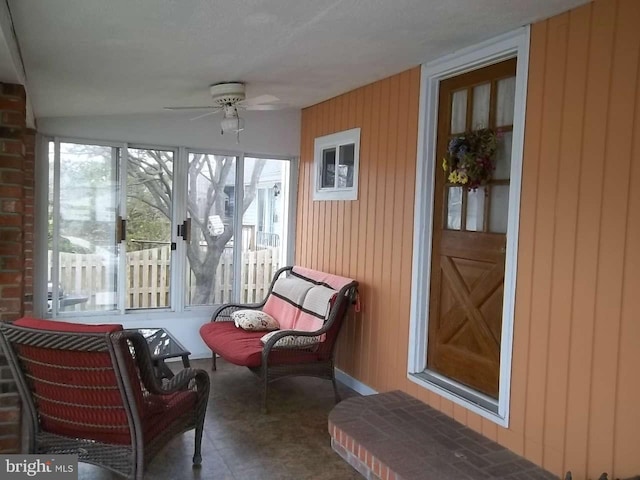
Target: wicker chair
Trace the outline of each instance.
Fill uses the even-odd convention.
[[[288,266],[280,269],[275,274],[266,297],[260,304],[225,304],[214,311],[210,323],[203,325],[200,330],[201,337],[212,351],[212,370],[216,371],[216,358],[217,354],[229,362],[247,367],[261,378],[263,388],[262,409],[267,412],[268,387],[271,382],[290,376],[314,376],[332,381],[336,403],[340,401],[334,373],[334,354],[336,341],[349,307],[356,300],[358,283],[352,280],[307,269],[299,269],[314,278],[306,279],[316,284],[327,285],[317,279],[326,276],[335,278],[341,287],[336,289],[335,296],[322,327],[316,331],[280,330],[263,345],[261,339],[265,332],[248,332],[235,327],[231,315],[235,311],[246,309],[262,310],[267,303],[279,278],[293,275],[304,278],[296,272],[299,267]],[[277,342],[286,337],[322,337],[322,341],[301,347],[288,347],[276,346]]]
[[[146,341],[138,332],[125,330],[119,325],[84,325],[33,319],[21,319],[12,324],[1,324],[0,340],[13,372],[28,419],[29,437],[29,453],[46,454],[78,454],[79,461],[99,465],[127,478],[140,480],[148,463],[173,436],[195,428],[194,466],[200,464],[203,427],[209,391],[209,376],[204,370],[184,369],[169,381],[162,383],[155,376]]]

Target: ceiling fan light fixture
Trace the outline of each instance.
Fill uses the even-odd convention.
[[[228,133],[238,133],[244,129],[245,124],[244,119],[238,116],[233,117],[226,117],[221,120],[221,134]]]

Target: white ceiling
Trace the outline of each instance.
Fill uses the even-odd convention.
[[[292,107],[308,106],[520,26],[562,12],[587,1],[579,0],[118,0],[8,0],[27,75],[27,87],[37,117],[145,113],[161,112],[163,106],[208,104],[208,84],[225,81],[246,81],[248,96],[272,93]]]

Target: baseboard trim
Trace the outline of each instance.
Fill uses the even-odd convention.
[[[336,379],[358,393],[364,396],[373,395],[378,393],[377,391],[337,368],[336,367],[335,372]]]

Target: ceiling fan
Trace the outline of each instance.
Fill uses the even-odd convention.
[[[279,98],[268,94],[250,98],[246,98],[245,93],[245,84],[241,82],[224,82],[215,84],[209,87],[212,98],[212,105],[202,106],[191,106],[163,107],[167,110],[199,110],[206,109],[211,111],[192,118],[191,120],[195,120],[216,114],[221,111],[223,112],[223,117],[221,121],[221,134],[228,133],[235,133],[239,144],[239,132],[244,129],[244,119],[239,116],[238,110],[278,110],[285,106],[272,103],[279,101]]]

